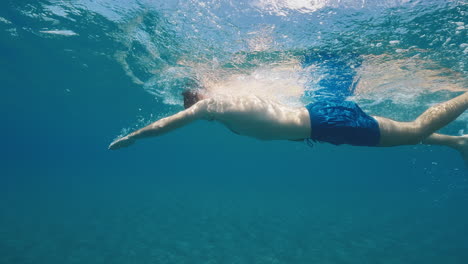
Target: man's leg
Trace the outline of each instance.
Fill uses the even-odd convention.
[[[437,145],[446,146],[457,149],[458,150],[462,147],[466,145],[468,140],[468,135],[462,136],[453,136],[434,133],[435,134],[432,134],[421,142],[422,144],[429,145]]]
[[[428,142],[433,142],[428,144],[435,144],[434,142],[450,142],[442,140],[447,138],[437,134],[433,136],[430,135],[457,118],[460,115],[468,108],[468,92],[467,92],[455,98],[440,104],[433,106],[428,109],[413,122],[400,122],[381,117],[375,117],[378,122],[381,135],[379,146],[384,147],[404,145],[412,145],[420,143],[427,138]]]
[[[422,144],[431,145],[438,145],[447,146],[455,149],[459,151],[465,161],[465,162],[468,168],[468,135],[460,136],[452,136],[439,134],[433,133],[435,134],[432,134],[421,142]]]

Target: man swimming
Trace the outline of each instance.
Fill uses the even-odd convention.
[[[368,115],[361,110],[356,103],[344,100],[321,100],[303,107],[296,108],[287,106],[272,100],[263,99],[256,96],[209,96],[200,91],[193,90],[184,92],[184,105],[186,109],[174,115],[159,120],[147,126],[117,140],[110,144],[109,149],[113,150],[129,146],[139,139],[161,135],[188,124],[196,120],[216,120],[223,124],[237,134],[248,136],[263,140],[289,140],[298,141],[308,139],[331,143],[336,145],[345,144],[356,146],[383,147],[422,144],[447,146],[459,150],[466,162],[468,159],[468,135],[460,136],[451,136],[434,133],[450,123],[463,113],[468,107],[468,91],[450,100],[431,107],[412,122],[400,122],[382,117]]]

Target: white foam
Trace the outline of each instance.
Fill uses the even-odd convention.
[[[220,78],[204,79],[203,83],[205,87],[210,93],[218,95],[232,95],[236,96],[255,95],[263,98],[276,100],[289,105],[298,106],[302,104],[299,98],[304,94],[305,88],[306,78],[301,74],[303,70],[297,61],[291,61],[278,64],[265,66],[261,66],[250,71],[242,73],[233,73],[225,75]]]
[[[63,7],[62,6],[57,4],[58,5],[45,5],[44,3],[43,7],[47,10],[53,13],[54,15],[59,16],[65,18],[67,18],[68,14],[67,10]]]
[[[5,30],[10,33],[10,35],[14,37],[18,37],[19,36],[18,32],[16,28],[12,28]]]
[[[289,16],[292,12],[307,13],[312,13],[327,7],[354,8],[364,8],[393,7],[405,4],[412,0],[391,0],[369,1],[361,0],[363,1],[349,0],[257,0],[253,2],[253,6],[270,14],[281,16]]]
[[[8,20],[2,17],[0,17],[0,23],[8,24],[12,24],[13,23]]]
[[[281,16],[287,16],[290,11],[297,11],[303,13],[308,13],[316,11],[326,6],[327,2],[322,0],[323,1],[317,0],[313,1],[307,0],[257,0],[254,4],[254,6],[271,13]]]
[[[45,31],[38,31],[45,34],[59,35],[66,36],[77,36],[78,34],[71,30],[47,30]]]

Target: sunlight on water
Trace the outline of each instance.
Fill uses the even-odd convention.
[[[287,16],[289,11],[296,11],[304,13],[314,12],[326,6],[328,1],[316,1],[294,0],[258,0],[254,5],[268,12],[271,12],[281,16]]]
[[[444,90],[456,92],[466,91],[463,85],[463,80],[464,76],[460,73],[447,68],[442,67],[433,61],[420,59],[419,56],[393,58],[389,55],[365,56],[363,65],[359,69],[359,73],[362,78],[356,89],[355,93],[357,97],[377,100],[387,98],[392,98],[403,104],[411,104],[413,98],[422,93],[431,93]]]
[[[412,0],[402,0],[370,1],[362,0],[358,1],[354,0],[314,0],[310,1],[306,0],[256,0],[253,5],[268,13],[272,13],[277,15],[282,16],[294,15],[294,12],[307,13],[314,12],[326,7],[341,8],[357,8],[380,7],[395,7],[409,2]]]
[[[236,74],[219,78],[217,82],[210,79],[206,80],[204,85],[210,93],[217,94],[226,94],[238,96],[243,96],[251,94],[264,98],[273,99],[282,102],[286,104],[299,106],[303,104],[300,101],[300,97],[304,95],[306,77],[301,74],[302,70],[298,62],[293,61],[281,65],[271,66],[261,66],[248,73],[242,74]]]
[[[410,104],[417,97],[442,90],[454,92],[466,91],[467,61],[466,27],[463,21],[466,16],[462,3],[455,1],[419,1],[399,0],[377,1],[328,1],[276,0],[237,1],[220,0],[202,1],[100,1],[80,0],[71,2],[53,1],[48,4],[26,6],[21,10],[22,14],[43,22],[43,27],[27,29],[44,35],[88,38],[92,43],[94,39],[105,39],[113,43],[115,49],[98,51],[118,62],[129,78],[163,103],[169,105],[181,105],[180,92],[190,87],[190,82],[197,82],[215,93],[244,94],[248,93],[271,98],[295,105],[300,105],[304,91],[317,89],[317,85],[328,71],[319,62],[302,69],[303,57],[324,52],[338,58],[357,55],[362,63],[356,70],[359,79],[353,99],[358,101],[371,100],[373,105],[378,105],[386,100],[392,100],[396,104]],[[97,26],[93,36],[80,33],[83,27]],[[15,25],[5,18],[0,21],[9,26],[12,34],[17,34]],[[419,104],[427,106],[430,102]]]

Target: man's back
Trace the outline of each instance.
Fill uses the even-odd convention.
[[[235,133],[264,140],[298,140],[310,137],[310,121],[309,114],[306,108],[302,107],[298,108],[286,106],[272,100],[264,99],[254,96],[244,96],[240,97],[234,96],[223,96],[203,100],[197,103],[202,109],[206,109],[205,119],[216,120],[222,123]]]

